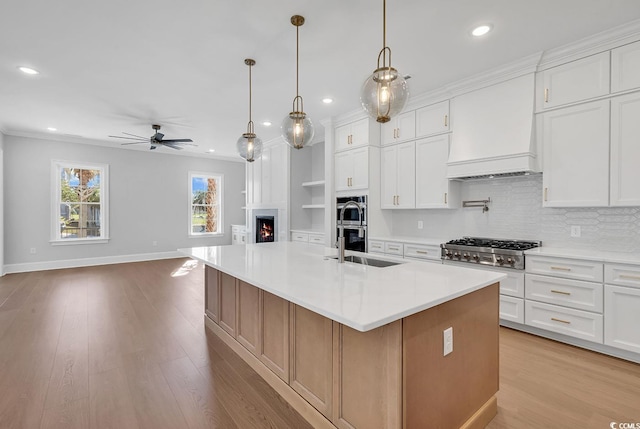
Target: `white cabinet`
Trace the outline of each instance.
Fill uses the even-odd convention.
[[[365,118],[342,126],[336,127],[335,132],[335,150],[339,151],[368,145],[370,136],[369,129],[369,119]]]
[[[640,353],[640,289],[627,287],[617,286],[607,284],[605,287],[605,323],[604,344],[615,347],[638,353]]]
[[[539,328],[594,342],[599,343],[603,343],[603,316],[599,314],[548,304],[530,300],[525,300],[525,324]]]
[[[445,133],[450,131],[449,99],[442,102],[423,107],[415,111],[416,130],[415,135],[418,138]]]
[[[542,135],[544,150],[543,207],[590,207],[607,206],[609,201],[609,99],[543,113]]]
[[[603,287],[602,283],[589,282],[551,277],[532,274],[527,274],[525,282],[526,298],[532,300],[600,313],[603,311]]]
[[[291,231],[291,241],[306,243],[313,244],[324,245],[324,234],[322,233],[311,232],[297,231]]]
[[[384,245],[384,253],[387,254],[403,257],[403,250],[404,248],[402,243],[398,242],[385,242]]]
[[[411,259],[426,260],[437,261],[439,264],[441,261],[441,251],[439,245],[434,245],[412,244],[404,243],[403,255],[405,259]]]
[[[611,51],[611,92],[614,93],[634,89],[640,87],[640,41],[622,46]]]
[[[414,139],[416,135],[416,118],[415,111],[408,111],[393,118],[388,122],[381,125],[381,141],[382,145],[398,143]]]
[[[518,323],[524,324],[524,299],[520,298],[516,298],[500,294],[499,314],[499,318],[505,320]],[[502,288],[502,282],[501,285]]]
[[[448,134],[437,136],[416,141],[415,146],[415,208],[455,208],[460,206],[459,182],[447,179],[447,162],[449,154],[450,138]]]
[[[610,69],[609,52],[607,51],[602,53],[583,58],[572,62],[548,69],[540,73],[538,79],[538,92],[537,97],[539,110],[545,109],[609,94]]]
[[[611,131],[610,206],[640,206],[640,170],[639,166],[640,156],[640,145],[638,139],[640,135],[640,92],[611,98]]]
[[[232,244],[246,244],[247,242],[247,234],[246,227],[243,225],[232,225]]]
[[[352,190],[359,189],[364,189],[368,188],[369,148],[367,147],[357,149],[336,153],[335,158],[335,187],[336,191]]]
[[[389,209],[408,208],[415,208],[415,142],[409,142],[383,148],[381,159],[381,208]]]
[[[604,273],[603,263],[600,262],[576,259],[526,255],[526,268],[525,270],[527,274],[535,274],[579,280],[603,283]]]

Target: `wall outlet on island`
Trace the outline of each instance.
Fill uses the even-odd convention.
[[[443,331],[443,356],[445,356],[453,352],[453,330],[451,326]]]
[[[422,220],[419,220],[417,223],[417,228],[419,229],[423,229],[423,227],[424,225]]]
[[[571,228],[571,237],[581,237],[581,228],[580,226],[572,225]]]

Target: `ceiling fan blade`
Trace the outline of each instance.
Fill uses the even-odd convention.
[[[145,137],[136,135],[129,133],[123,132],[121,133],[129,136],[137,137],[143,139],[148,139],[148,137]]]
[[[150,142],[146,141],[141,141],[137,142],[123,143],[120,145],[130,145],[141,144],[145,143],[143,144],[147,144]]]
[[[112,137],[111,135],[107,137],[115,138],[131,140],[142,141],[148,142],[148,139],[144,138],[140,138],[136,137],[137,138],[131,137],[113,136]]]
[[[180,150],[184,149],[178,145],[170,143],[163,143],[164,146],[169,147],[173,149]]]
[[[193,142],[193,140],[191,139],[169,139],[167,140],[163,140],[164,143],[180,143]]]

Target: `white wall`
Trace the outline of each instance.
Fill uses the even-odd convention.
[[[464,208],[453,210],[393,210],[392,235],[444,239],[458,238],[464,235],[495,238],[516,239],[532,239],[541,240],[544,246],[549,246],[631,252],[640,252],[640,207],[615,208],[611,207],[597,208],[542,208],[542,175],[467,181],[462,184],[461,191],[463,200],[477,200],[491,198],[488,212],[482,213],[482,208]],[[570,236],[571,225],[581,226],[581,238],[575,238]],[[424,229],[419,230],[416,223],[421,219],[424,223]]]
[[[0,131],[0,276],[4,275],[4,187],[3,183],[4,171],[4,136]]]
[[[178,248],[231,243],[230,224],[244,224],[244,196],[241,192],[245,187],[244,163],[172,154],[161,148],[155,151],[137,151],[82,144],[5,135],[4,146],[5,260],[5,272],[53,267],[57,261],[80,260],[84,258],[116,258],[125,255],[147,255],[154,258],[163,252],[174,252]],[[49,243],[51,218],[51,159],[109,164],[110,197],[109,202],[110,240],[108,244],[96,244],[53,246]],[[189,205],[188,190],[188,171],[220,173],[224,175],[223,214],[224,236],[212,238],[188,238]],[[35,254],[30,253],[31,248],[37,249]]]

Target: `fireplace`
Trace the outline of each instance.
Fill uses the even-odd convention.
[[[255,240],[256,243],[273,242],[275,241],[275,216],[256,216],[256,222],[255,229],[256,233]]]

